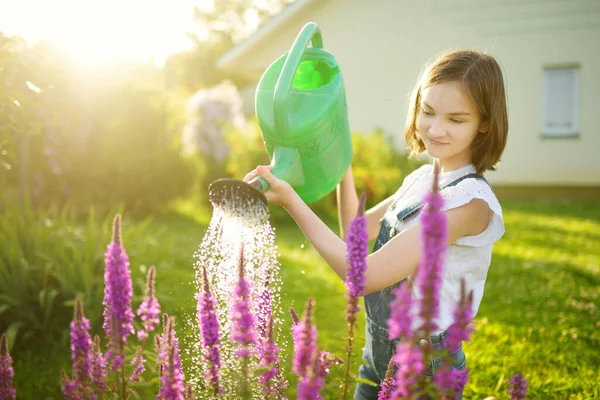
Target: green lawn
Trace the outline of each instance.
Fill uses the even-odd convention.
[[[476,318],[477,328],[472,341],[465,346],[470,370],[470,379],[465,391],[464,399],[481,399],[492,395],[505,399],[509,376],[521,371],[530,382],[529,399],[587,399],[600,397],[600,332],[599,298],[600,264],[600,206],[589,202],[519,202],[511,200],[503,202],[507,233],[495,247],[483,302]],[[316,299],[316,323],[319,330],[320,347],[343,357],[346,338],[344,284],[328,267],[289,218],[278,217],[274,224],[276,228],[276,243],[281,254],[282,308],[286,311],[291,305],[300,313],[306,300],[310,295]],[[192,256],[203,236],[205,227],[210,218],[210,211],[198,210],[183,202],[173,215],[158,217],[153,223],[165,233],[147,238],[156,242],[155,251],[137,255],[134,243],[125,243],[129,251],[136,281],[142,276],[138,266],[154,264],[158,266],[157,293],[165,311],[178,317],[178,331],[183,347],[192,339],[183,320],[194,312]],[[39,349],[14,354],[17,390],[26,398],[59,398],[56,386],[52,387],[53,377],[58,378],[60,368],[68,365],[68,345],[66,335],[64,341],[53,348]],[[325,398],[337,398],[343,369],[338,367],[333,369],[326,385]],[[285,349],[288,371],[290,363],[289,317],[285,311],[286,321],[280,341]],[[355,345],[359,354],[364,338],[361,320]],[[295,380],[290,375],[291,385],[290,394],[294,393]],[[356,371],[359,360],[355,357],[352,372]],[[184,362],[188,365],[189,355],[183,354]]]

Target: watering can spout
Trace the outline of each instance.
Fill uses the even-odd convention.
[[[277,178],[285,181],[295,187],[303,186],[305,182],[300,154],[297,148],[285,147],[286,146],[275,145],[271,164],[272,168],[271,173]],[[259,177],[254,181],[250,182],[250,184],[262,192],[268,191],[269,185],[263,178]]]

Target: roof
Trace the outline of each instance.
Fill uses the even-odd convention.
[[[227,69],[235,60],[251,50],[255,46],[291,19],[298,13],[319,0],[296,0],[278,14],[263,24],[250,36],[236,45],[217,60],[217,67],[220,69]]]

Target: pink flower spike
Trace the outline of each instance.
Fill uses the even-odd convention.
[[[312,298],[308,298],[304,319],[292,326],[292,334],[294,342],[293,372],[302,377],[307,377],[310,369],[312,360],[317,350],[316,344],[317,340],[317,330],[312,321],[312,310],[314,302]]]
[[[423,209],[420,215],[420,219],[422,227],[421,236],[423,247],[423,251],[416,274],[416,282],[422,294],[420,311],[419,315],[423,322],[421,329],[423,337],[428,337],[438,328],[435,319],[439,312],[439,296],[442,284],[443,270],[447,245],[447,222],[446,215],[440,211],[445,201],[438,190],[439,168],[436,160],[434,164],[434,175],[432,191],[425,196]]]
[[[232,326],[231,339],[233,343],[237,343],[240,347],[236,353],[239,357],[249,357],[252,353],[253,348],[257,342],[256,334],[254,330],[255,318],[251,311],[250,301],[251,297],[251,287],[244,275],[244,269],[243,248],[240,253],[239,270],[239,279],[238,284],[234,291],[231,313]]]
[[[526,398],[527,393],[529,384],[527,380],[523,376],[522,374],[518,373],[511,377],[509,381],[513,387],[508,389],[509,396],[511,396],[509,400],[521,400]]]
[[[210,290],[210,285],[205,266],[203,266],[203,293],[198,295],[197,316],[202,337],[202,343],[204,347],[204,358],[208,364],[205,374],[207,380],[206,385],[212,387],[215,395],[219,394],[222,390],[219,385],[219,370],[221,366],[220,355],[220,348],[221,344],[218,320],[216,314],[216,301]]]
[[[148,271],[146,285],[146,293],[144,299],[137,310],[137,314],[143,322],[143,329],[138,332],[137,335],[140,340],[144,340],[148,337],[148,333],[154,330],[156,325],[158,325],[160,321],[159,317],[161,308],[158,300],[155,295],[155,281],[156,267],[152,265]]]
[[[14,375],[13,362],[8,350],[7,338],[5,333],[3,333],[0,339],[0,399],[16,399],[16,391],[13,385],[13,379]]]
[[[112,369],[118,368],[124,361],[124,350],[128,336],[134,332],[133,325],[133,313],[131,307],[132,288],[131,273],[129,267],[129,259],[122,244],[121,235],[121,218],[118,213],[114,219],[112,240],[105,254],[105,261],[106,267],[105,271],[104,312],[104,320],[103,327],[109,339],[109,350],[106,355],[107,361],[112,359]]]

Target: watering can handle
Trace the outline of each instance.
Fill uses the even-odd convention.
[[[323,44],[321,32],[317,24],[313,22],[306,23],[296,38],[283,65],[281,73],[275,86],[274,101],[274,120],[276,132],[280,135],[284,135],[288,128],[288,115],[287,108],[289,91],[291,87],[294,76],[299,65],[306,47],[312,42],[312,48],[322,48]]]

